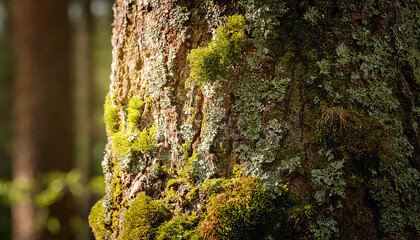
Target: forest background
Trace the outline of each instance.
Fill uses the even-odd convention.
[[[44,199],[40,206],[41,212],[47,213],[43,218],[36,218],[40,225],[45,225],[48,231],[59,231],[61,227],[57,218],[48,215],[49,206],[61,198],[64,192],[69,192],[79,210],[73,212],[71,223],[72,235],[77,239],[90,239],[94,236],[88,228],[87,215],[91,207],[103,193],[104,189],[102,170],[100,165],[106,140],[105,129],[102,118],[103,114],[103,102],[108,88],[111,59],[111,42],[112,0],[70,0],[67,9],[70,26],[71,63],[70,70],[72,81],[74,85],[73,95],[74,99],[74,150],[73,170],[67,173],[53,171],[42,178],[49,178],[48,183],[37,180],[38,184],[43,185],[44,190],[38,193]],[[11,179],[13,132],[13,106],[15,102],[14,87],[15,67],[13,55],[13,48],[21,47],[13,44],[13,31],[11,9],[12,0],[0,0],[0,199],[0,239],[12,239],[10,205],[17,201],[21,201],[19,195],[23,193],[22,186],[14,185]],[[93,87],[87,93],[83,87],[84,83],[76,80],[82,70],[77,62],[86,55],[91,57],[90,74]],[[89,11],[90,19],[83,22],[84,11]],[[80,37],[80,32],[86,26],[88,36]],[[81,49],[84,44],[90,49],[88,54]],[[84,199],[88,199],[88,207],[82,207]],[[82,182],[85,177],[89,179],[87,186]],[[94,128],[90,131],[86,131],[89,124]],[[88,164],[91,171],[84,171]],[[93,106],[90,110],[85,107],[89,105]],[[53,34],[51,38],[58,37]],[[91,101],[88,105],[86,101]]]

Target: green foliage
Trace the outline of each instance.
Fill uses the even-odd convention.
[[[113,99],[112,99],[110,94],[108,93],[105,99],[104,110],[104,120],[106,128],[107,135],[111,135],[118,131],[118,109],[113,104]]]
[[[295,195],[289,191],[285,186],[281,186],[278,194],[264,189],[256,178],[250,177],[245,178],[233,178],[224,185],[224,189],[221,193],[212,195],[209,200],[205,217],[199,226],[201,236],[205,239],[258,239],[264,236],[273,236],[277,239],[291,237],[297,234],[293,224],[288,222],[290,208],[298,206],[298,201]],[[303,223],[310,212],[306,212],[304,217],[296,226]]]
[[[139,193],[134,201],[130,204],[129,208],[125,211],[122,219],[122,223],[121,238],[129,240],[134,239],[156,239],[156,233],[158,226],[166,220],[170,219],[171,214],[164,206],[148,197],[143,193]]]
[[[218,77],[222,77],[232,72],[234,66],[239,59],[239,57],[247,43],[245,32],[245,18],[240,15],[235,15],[228,17],[226,26],[219,26],[216,31],[216,34],[213,41],[208,46],[192,50],[188,58],[191,67],[190,78],[201,86],[205,83],[210,82],[214,82]]]
[[[89,224],[91,227],[93,231],[94,235],[96,239],[106,239],[107,234],[108,230],[106,228],[104,220],[105,212],[103,205],[102,207],[103,200],[99,200],[92,208],[92,209],[89,216]]]

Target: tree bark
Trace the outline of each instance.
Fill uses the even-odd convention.
[[[304,1],[121,1],[114,3],[113,57],[110,92],[105,101],[105,119],[108,137],[103,166],[107,186],[104,198],[95,205],[89,217],[96,239],[174,239],[180,236],[184,239],[347,239],[418,238],[420,229],[418,211],[420,206],[419,181],[419,100],[420,68],[418,6],[412,1],[334,1],[330,2]]]
[[[32,0],[13,1],[13,18],[14,42],[16,65],[15,88],[15,121],[13,173],[13,180],[18,184],[30,184],[44,175],[54,170],[68,172],[73,166],[73,111],[72,82],[69,75],[70,60],[69,55],[69,25],[67,17],[67,7],[68,1]],[[37,212],[31,195],[12,206],[13,239],[69,239],[71,235],[69,220],[72,212],[68,210],[69,199],[65,198],[52,206],[49,213],[51,217],[57,217],[61,224],[61,229],[58,234],[49,233],[44,226],[37,226]]]

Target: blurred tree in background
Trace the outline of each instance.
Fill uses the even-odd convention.
[[[34,1],[18,1],[0,0],[0,160],[0,195],[4,204],[0,205],[0,239],[12,239],[11,228],[14,227],[13,239],[36,239],[33,231],[38,230],[38,237],[42,233],[41,239],[91,239],[91,234],[87,224],[87,215],[94,201],[103,191],[103,177],[97,177],[101,172],[100,162],[102,158],[105,135],[102,119],[103,111],[103,99],[107,91],[111,57],[110,37],[111,33],[111,0],[81,0],[59,1],[40,0]],[[13,175],[27,183],[23,184],[11,180],[11,156],[12,122],[15,128],[15,147],[13,153]],[[9,205],[14,205],[14,215],[21,213],[22,218],[16,217],[15,221],[20,224],[11,224]],[[29,151],[22,146],[22,142],[33,148]],[[31,196],[29,202],[23,202],[24,196]],[[12,50],[16,53],[16,61],[12,61]],[[12,119],[12,106],[16,117]],[[14,36],[12,49],[11,32]],[[23,163],[25,160],[32,164]]]
[[[10,60],[11,55],[10,36],[8,32],[7,20],[8,14],[6,10],[6,2],[0,0],[0,177],[3,178],[10,179],[11,176],[10,171],[10,150],[11,146],[10,142],[11,136],[11,114],[12,96],[11,92],[12,76],[11,68],[12,64]],[[5,206],[0,204],[0,239],[10,239],[10,210]]]
[[[33,180],[51,171],[56,170],[65,172],[71,170],[74,162],[73,99],[72,91],[73,87],[73,82],[70,76],[70,27],[67,15],[67,9],[68,1],[33,0],[25,0],[21,1],[12,1],[13,38],[15,58],[14,109],[14,130],[12,172],[13,181],[17,184],[30,186]],[[33,196],[28,195],[12,205],[12,238],[17,239],[51,239],[62,238],[69,239],[71,234],[69,221],[74,207],[70,197],[65,197],[51,206],[49,215],[61,222],[60,231],[56,227],[53,235],[43,227],[36,227],[35,219],[39,218]]]

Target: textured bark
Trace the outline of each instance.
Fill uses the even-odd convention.
[[[173,217],[202,216],[198,223],[184,224],[183,238],[194,239],[187,231],[197,231],[202,239],[348,239],[415,238],[419,236],[419,167],[418,90],[420,82],[419,24],[415,17],[419,15],[418,5],[410,1],[334,1],[330,2],[304,1],[156,1],[118,1],[114,4],[113,57],[110,91],[105,104],[105,121],[107,125],[108,141],[103,166],[107,187],[105,196],[92,210],[90,222],[97,238],[132,239],[144,237],[140,232],[147,232],[149,239],[165,239],[162,229],[176,221],[162,213],[161,222],[148,226],[142,219],[148,206],[143,193],[170,209]],[[280,194],[277,186],[285,185],[299,196],[293,208],[278,210],[288,218],[283,227],[248,223],[244,212],[237,225],[229,225],[233,220],[217,211],[231,204],[233,198],[239,206],[244,201],[252,207],[239,190],[249,177],[259,179],[263,191]],[[214,193],[209,190],[210,179],[230,182]],[[245,16],[247,25],[243,27],[237,14]],[[156,142],[145,144],[145,136],[152,136]],[[234,177],[238,164],[244,175]],[[194,191],[198,192],[198,199],[189,200]],[[235,193],[245,198],[237,199]],[[265,230],[255,230],[256,225]]]
[[[16,183],[25,185],[53,170],[62,171],[69,171],[73,165],[73,142],[72,85],[69,75],[69,26],[67,16],[67,1],[33,0],[13,1],[13,17],[14,43],[16,63],[15,98],[15,122],[13,172],[13,178]],[[69,222],[72,212],[66,210],[69,203],[67,198],[53,205],[50,211],[50,215],[58,218],[61,224],[61,232],[57,235],[52,236],[42,225],[40,229],[36,225],[37,213],[33,202],[30,196],[13,205],[12,209],[13,229],[13,240],[28,239],[68,239],[71,235]]]

